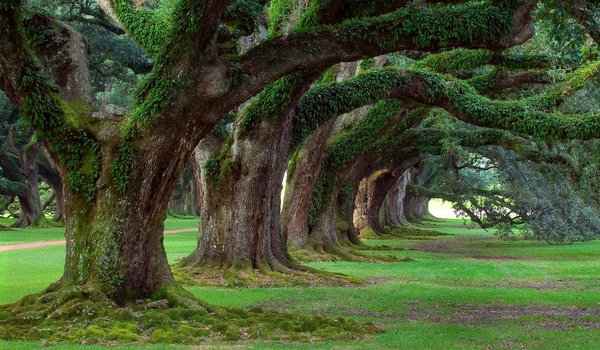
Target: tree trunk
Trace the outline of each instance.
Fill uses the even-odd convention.
[[[94,285],[119,304],[150,297],[167,288],[178,288],[172,276],[163,244],[164,219],[168,203],[177,180],[188,160],[187,144],[182,144],[179,136],[169,133],[152,135],[147,142],[137,144],[133,154],[126,189],[120,190],[112,168],[119,151],[119,139],[107,131],[100,150],[99,165],[100,175],[95,184],[97,189],[93,200],[89,200],[81,190],[75,190],[67,180],[64,185],[67,250],[64,274],[60,285]],[[59,170],[62,177],[66,179],[66,172],[62,166]],[[108,129],[118,134],[119,129]]]
[[[413,174],[410,180],[405,198],[404,209],[404,215],[409,221],[418,222],[424,220],[431,215],[428,210],[428,205],[430,198],[410,189],[410,186],[415,185],[423,185],[426,181],[428,176],[422,168],[417,169],[413,169]]]
[[[368,229],[372,229],[375,233],[380,235],[384,233],[382,228],[379,223],[379,218],[378,211],[374,210],[376,207],[373,203],[375,199],[374,197],[375,189],[375,182],[378,177],[382,176],[382,172],[386,172],[385,170],[383,171],[375,172],[365,177],[360,181],[356,198],[354,218],[355,226],[359,232],[363,232]]]
[[[54,193],[55,199],[55,211],[53,220],[57,222],[63,220],[64,214],[64,205],[63,186],[63,182],[55,166],[46,152],[42,152],[46,155],[43,162],[38,161],[38,170],[39,174],[43,179],[52,189]]]
[[[190,166],[186,166],[186,168],[178,180],[176,188],[170,201],[168,207],[168,213],[173,215],[184,216],[192,216],[196,215],[197,209],[197,202],[195,198],[196,196],[194,192],[194,171],[191,165]]]
[[[335,220],[336,224],[335,226],[339,241],[344,245],[360,245],[362,244],[358,236],[358,233],[353,222],[353,213],[355,208],[355,204],[356,189],[350,179],[346,178],[343,183],[336,200],[335,209]]]
[[[402,157],[400,154],[397,159],[392,163],[388,164],[386,169],[369,169],[363,172],[364,177],[360,182],[358,193],[356,200],[356,209],[354,215],[355,224],[359,232],[363,232],[367,229],[372,229],[375,233],[380,235],[385,233],[380,221],[380,211],[387,194],[389,191],[404,173],[419,160],[412,156]]]
[[[251,135],[242,135],[236,130],[231,148],[231,163],[221,164],[221,175],[209,174],[205,166],[206,161],[218,146],[214,145],[214,141],[203,140],[197,149],[195,155],[196,161],[201,168],[201,233],[197,250],[184,260],[185,264],[196,264],[239,269],[251,268],[266,271],[276,271],[285,272],[295,267],[287,252],[280,219],[281,189],[287,161],[289,144],[286,131],[290,126],[291,118],[281,118],[274,128],[283,132],[273,133],[268,127],[252,130]],[[207,146],[210,141],[213,146]]]
[[[418,222],[427,219],[431,215],[428,210],[428,206],[430,198],[414,192],[410,191],[407,194],[404,206],[405,216],[409,221]]]
[[[393,227],[400,227],[405,225],[407,220],[404,214],[404,204],[408,183],[410,180],[411,174],[411,170],[406,170],[399,178],[397,182],[387,194],[383,204],[385,225]]]
[[[282,214],[284,235],[287,239],[287,246],[301,249],[305,247],[308,241],[309,227],[308,228],[310,206],[313,199],[313,191],[318,178],[322,158],[323,158],[326,142],[330,135],[336,120],[332,120],[326,124],[311,135],[304,146],[295,156],[295,163],[287,175]]]
[[[39,184],[36,163],[36,158],[39,152],[40,144],[35,144],[26,149],[17,141],[12,129],[9,133],[8,139],[16,159],[11,159],[10,154],[3,154],[0,158],[0,167],[2,167],[4,175],[8,180],[22,184],[22,188],[16,195],[19,201],[21,211],[18,220],[11,226],[20,227],[35,226],[41,224],[45,218],[39,193]]]
[[[342,247],[361,244],[354,226],[350,224],[352,218],[351,213],[355,207],[347,202],[353,200],[355,191],[351,186],[350,180],[347,180],[349,174],[352,169],[352,163],[337,174],[330,174],[338,177],[332,191],[325,200],[325,205],[318,214],[315,224],[309,226],[309,236],[307,244],[304,248],[321,253],[327,253],[337,255],[344,257],[349,257],[349,253]]]

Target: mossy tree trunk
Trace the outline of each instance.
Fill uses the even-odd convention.
[[[287,239],[287,246],[297,248],[304,248],[308,241],[309,227],[308,228],[310,206],[313,198],[313,190],[318,178],[322,158],[324,153],[326,142],[330,135],[336,120],[332,120],[320,128],[310,136],[303,147],[293,157],[287,175],[282,211],[282,220],[284,235]]]
[[[388,164],[382,169],[372,168],[370,172],[365,172],[358,189],[358,194],[356,198],[356,209],[354,215],[355,224],[360,233],[370,228],[375,233],[381,235],[385,233],[384,229],[380,220],[380,214],[385,200],[389,192],[397,183],[407,170],[419,160],[412,156],[405,156],[399,155],[392,163]]]
[[[288,255],[281,225],[280,212],[282,183],[286,167],[289,144],[285,132],[290,126],[290,118],[282,118],[278,121],[283,124],[272,126],[283,133],[274,133],[268,128],[260,128],[247,135],[236,131],[233,136],[232,144],[223,145],[229,152],[226,164],[222,164],[219,174],[209,173],[206,167],[206,162],[214,152],[218,150],[220,143],[204,138],[196,152],[196,161],[201,170],[201,225],[198,248],[183,261],[187,265],[200,265],[239,269],[257,269],[263,271],[272,271],[285,272],[295,268]]]
[[[359,232],[354,221],[354,214],[356,210],[355,203],[358,192],[358,186],[365,173],[370,172],[376,158],[372,152],[364,152],[364,154],[359,154],[343,168],[336,171],[332,169],[325,169],[330,176],[336,176],[336,180],[332,188],[330,195],[326,200],[326,206],[317,217],[314,225],[309,225],[309,235],[308,244],[304,246],[304,249],[335,254],[344,257],[349,257],[348,253],[344,246],[360,245]]]
[[[129,180],[126,190],[120,188],[112,173],[112,166],[118,153],[118,146],[113,135],[107,135],[100,149],[100,174],[96,184],[99,189],[91,202],[81,190],[73,188],[68,182],[64,185],[67,250],[64,274],[60,281],[61,285],[93,285],[119,303],[123,303],[153,296],[158,292],[174,285],[174,280],[170,270],[163,244],[164,219],[170,197],[180,174],[186,164],[188,154],[170,152],[168,147],[154,147],[177,141],[176,137],[156,135],[147,143],[137,145],[140,150],[133,153]],[[61,175],[66,176],[66,171],[60,167]]]
[[[430,198],[410,188],[414,185],[423,186],[427,186],[427,181],[429,177],[427,171],[421,167],[414,171],[413,176],[411,176],[409,184],[408,184],[403,207],[405,217],[408,221],[417,222],[424,220],[431,217],[428,208]]]
[[[321,253],[326,253],[343,256],[342,257],[349,255],[343,247],[361,243],[355,237],[351,237],[347,234],[353,234],[347,230],[340,230],[340,233],[336,228],[336,221],[338,213],[345,213],[342,203],[338,203],[338,198],[349,171],[348,169],[340,173],[330,174],[338,177],[326,201],[326,205],[321,207],[320,211],[317,213],[315,223],[309,226],[309,231],[307,243],[302,248]],[[344,226],[341,221],[339,226]]]
[[[362,180],[359,189],[359,194],[357,198],[358,203],[356,204],[358,212],[357,214],[358,218],[357,222],[362,232],[367,229],[371,229],[376,233],[380,235],[384,234],[384,230],[379,221],[379,212],[381,196],[383,183],[391,183],[394,179],[391,171],[387,169],[383,169],[373,173]]]

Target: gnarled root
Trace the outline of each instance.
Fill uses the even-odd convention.
[[[157,292],[149,299],[133,301],[124,305],[116,305],[99,287],[91,285],[62,286],[57,283],[39,294],[29,296],[16,303],[0,306],[0,339],[41,340],[50,343],[65,342],[111,344],[122,343],[174,343],[195,344],[201,341],[223,340],[232,341],[248,339],[264,339],[294,341],[315,341],[337,339],[363,338],[381,330],[369,323],[361,323],[351,320],[323,318],[264,311],[258,308],[246,310],[209,305],[197,299],[174,282]]]

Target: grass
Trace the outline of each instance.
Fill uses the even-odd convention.
[[[597,273],[600,269],[600,240],[563,246],[553,246],[533,241],[498,241],[489,232],[463,227],[461,218],[432,222],[429,227],[452,235],[432,237],[422,240],[386,240],[366,241],[368,245],[390,245],[406,249],[385,251],[400,258],[408,256],[415,261],[386,263],[348,262],[330,262],[310,263],[312,267],[366,278],[372,283],[361,287],[277,288],[228,289],[213,287],[189,287],[190,292],[208,302],[224,306],[248,307],[259,306],[266,309],[305,314],[327,315],[375,321],[386,325],[386,332],[367,340],[316,344],[290,344],[251,342],[233,343],[209,343],[204,345],[216,348],[241,347],[245,348],[352,349],[378,349],[395,348],[418,349],[597,349],[600,342],[600,280]],[[12,302],[27,294],[36,292],[61,276],[64,248],[59,246],[0,252],[0,303]],[[165,244],[170,261],[186,255],[196,246],[196,232],[165,235]],[[37,348],[37,342],[0,342],[0,348],[28,349]],[[188,347],[172,345],[145,345],[143,349],[188,349]],[[101,349],[97,346],[60,345],[50,349]],[[134,346],[117,346],[113,349],[142,349]],[[186,225],[183,220],[168,225]],[[188,219],[188,228],[197,224]]]
[[[0,230],[0,245],[18,244],[36,242],[64,240],[64,227],[54,227],[52,228],[36,228],[14,229]],[[186,219],[169,217],[165,221],[165,229],[168,230],[190,228],[194,228],[198,227],[198,219]],[[2,219],[5,221],[8,219]]]

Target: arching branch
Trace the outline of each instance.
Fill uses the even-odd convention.
[[[529,14],[532,8],[531,4],[520,4],[511,9],[496,7],[480,3],[472,4],[418,8],[409,6],[381,16],[357,20],[350,20],[321,31],[311,32],[300,32],[276,37],[253,48],[236,60],[232,61],[238,74],[245,77],[236,90],[241,91],[252,91],[281,76],[299,70],[312,70],[328,66],[341,61],[351,61],[401,50],[422,50],[433,51],[455,47],[484,48],[500,50],[523,43],[533,35],[533,28]]]
[[[396,98],[444,108],[460,120],[476,125],[510,130],[544,138],[585,139],[600,137],[600,115],[566,115],[548,110],[579,89],[600,72],[600,62],[574,72],[563,82],[559,84],[550,92],[532,99],[518,100],[493,100],[482,96],[467,82],[451,79],[435,73],[391,68],[375,70],[345,81],[313,89],[303,97],[296,111],[296,122],[303,127],[297,131],[296,137],[301,140],[307,133],[320,125],[326,120],[364,105],[383,99]]]
[[[101,9],[120,27],[124,29],[131,37],[137,43],[150,55],[155,55],[162,49],[167,42],[167,36],[168,24],[162,19],[156,16],[152,10],[143,7],[140,1],[134,0],[96,0]]]

